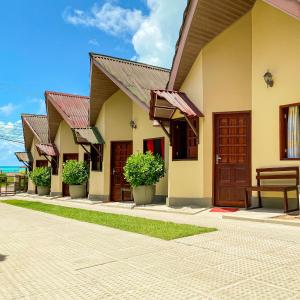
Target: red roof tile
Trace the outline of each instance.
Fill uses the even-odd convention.
[[[54,156],[58,155],[58,151],[55,145],[53,144],[36,144],[37,152],[38,150],[39,155]]]
[[[83,128],[89,126],[89,97],[82,96],[56,92],[46,91],[45,93],[46,101],[50,101],[55,108],[61,116],[68,124],[72,128]]]

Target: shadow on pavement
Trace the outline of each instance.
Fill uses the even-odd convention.
[[[4,261],[5,260],[7,256],[0,254],[0,262]]]

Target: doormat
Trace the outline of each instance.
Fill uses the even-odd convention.
[[[235,212],[240,210],[237,208],[227,208],[215,207],[211,209],[210,212],[220,212],[224,213],[229,212]]]

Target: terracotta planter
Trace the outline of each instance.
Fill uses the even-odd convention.
[[[39,196],[43,196],[51,194],[50,193],[50,187],[41,186],[37,186],[37,191]]]
[[[69,190],[71,199],[85,198],[86,196],[86,185],[84,184],[82,185],[69,185]]]
[[[133,187],[133,195],[134,201],[136,205],[143,205],[152,203],[152,200],[155,194],[155,185],[149,185],[145,186]]]

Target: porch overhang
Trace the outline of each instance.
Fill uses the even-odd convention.
[[[162,121],[170,121],[177,110],[178,110],[186,117],[204,117],[203,113],[199,110],[187,96],[185,93],[181,92],[166,90],[152,90],[151,93],[150,110],[149,114],[151,120]]]
[[[15,152],[15,154],[16,156],[19,161],[24,163],[27,164],[31,163],[33,160],[32,154],[29,152]]]
[[[39,155],[43,156],[47,156],[54,157],[59,155],[58,151],[55,145],[53,144],[37,144],[36,146],[37,152],[38,150]]]
[[[100,144],[104,144],[104,140],[101,135],[97,127],[90,127],[86,128],[74,128],[73,130],[74,136],[74,140],[76,144],[87,145]]]

